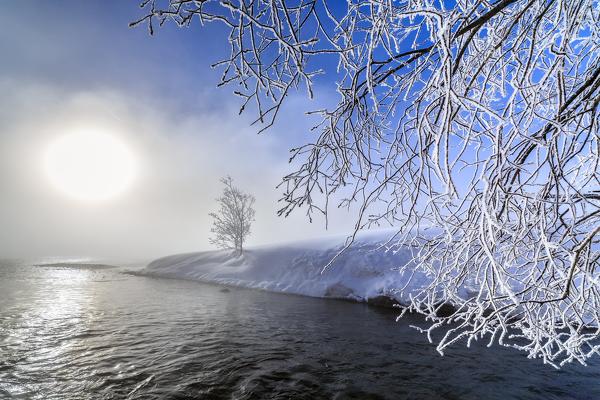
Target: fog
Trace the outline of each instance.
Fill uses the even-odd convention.
[[[204,40],[193,31],[166,30],[159,38],[150,38],[145,31],[128,29],[126,24],[137,14],[135,5],[104,5],[100,2],[60,2],[56,8],[48,4],[24,1],[0,16],[0,50],[12,56],[0,69],[0,189],[0,258],[50,256],[146,259],[173,253],[209,249],[210,221],[208,213],[216,209],[214,200],[221,192],[220,177],[230,175],[242,189],[255,195],[257,213],[250,245],[286,241],[347,232],[353,224],[344,211],[333,214],[327,232],[321,218],[310,224],[302,211],[286,219],[275,216],[281,191],[275,187],[291,168],[288,164],[289,147],[308,140],[309,122],[292,97],[278,125],[266,134],[257,135],[257,128],[250,125],[251,115],[238,115],[239,101],[231,95],[231,89],[215,89],[218,74],[209,67],[215,44]],[[135,157],[138,172],[130,187],[118,196],[101,202],[83,202],[66,196],[51,185],[44,173],[42,156],[49,143],[62,134],[92,127],[107,132],[125,142]],[[24,14],[31,17],[27,27],[17,23]],[[219,37],[219,30],[209,30],[207,34]],[[72,14],[60,13],[67,6]]]

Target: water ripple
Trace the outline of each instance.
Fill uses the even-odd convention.
[[[589,368],[574,365],[556,371],[513,350],[497,347],[475,346],[469,350],[459,346],[441,358],[424,337],[407,326],[424,322],[416,318],[396,323],[394,312],[340,301],[313,299],[240,289],[222,290],[218,287],[190,282],[129,276],[112,269],[70,268],[65,264],[38,266],[6,262],[0,269],[0,398],[49,399],[393,399],[401,398],[422,399],[600,399],[600,363],[595,359]]]

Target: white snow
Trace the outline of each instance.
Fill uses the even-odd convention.
[[[240,256],[226,250],[201,252],[168,256],[154,261],[137,273],[144,275],[197,280],[206,282],[318,297],[345,298],[360,301],[386,296],[405,304],[410,293],[428,281],[425,276],[413,276],[411,280],[408,273],[397,271],[412,258],[409,249],[386,250],[380,246],[391,237],[390,231],[360,235],[356,242],[339,257],[323,272],[323,267],[336,255],[343,246],[345,238],[335,238],[249,248]]]

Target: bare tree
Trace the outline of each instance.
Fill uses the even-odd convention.
[[[219,206],[219,212],[209,214],[213,219],[213,226],[211,231],[214,235],[210,240],[211,243],[226,249],[235,249],[238,254],[242,254],[246,239],[251,233],[251,225],[254,220],[255,212],[253,207],[255,199],[252,195],[244,193],[234,186],[232,178],[228,176],[220,180],[225,186],[222,196],[217,199]]]
[[[475,340],[486,336],[525,351],[555,366],[575,360],[582,363],[598,351],[600,328],[600,177],[599,93],[600,89],[600,4],[598,0],[459,0],[452,2],[425,0],[353,0],[334,2],[320,0],[144,0],[142,17],[132,24],[147,23],[152,34],[154,24],[171,20],[180,26],[217,21],[229,28],[230,56],[215,65],[224,69],[220,85],[235,84],[243,109],[252,102],[257,112],[256,122],[265,129],[272,125],[291,90],[303,86],[312,98],[316,76],[325,74],[340,96],[335,106],[310,112],[320,117],[315,141],[293,150],[293,159],[300,160],[299,168],[284,178],[283,216],[304,205],[309,215],[315,212],[326,215],[330,197],[335,195],[341,207],[357,204],[359,211],[349,246],[358,230],[385,222],[398,227],[398,234],[386,245],[414,247],[414,261],[408,267],[429,276],[431,284],[413,296],[409,309],[425,314],[431,325],[427,334],[440,327],[447,329],[438,344],[439,352],[458,340]],[[437,312],[441,303],[452,303],[456,311],[448,316]]]

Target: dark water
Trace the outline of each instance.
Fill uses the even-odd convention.
[[[408,318],[396,323],[394,311],[339,301],[306,298],[239,289],[225,291],[220,287],[185,281],[146,278],[127,275],[111,269],[75,269],[62,266],[38,267],[5,263],[0,268],[0,398],[49,399],[382,399],[600,399],[600,363],[597,359],[587,368],[575,365],[557,371],[510,349],[479,346],[469,349],[457,346],[444,357],[439,356],[425,338],[407,325],[423,323],[419,318]]]

